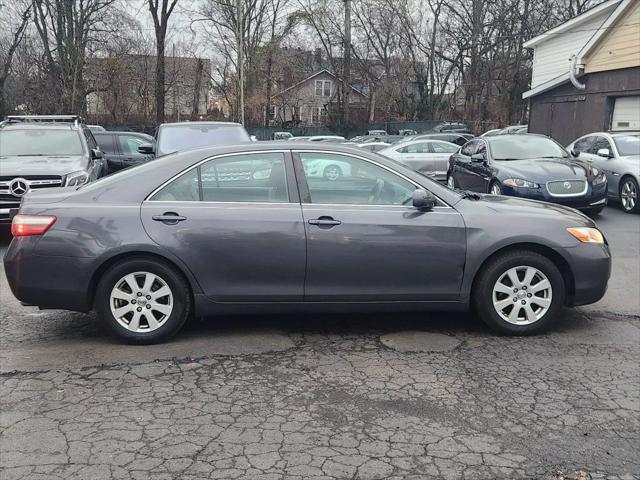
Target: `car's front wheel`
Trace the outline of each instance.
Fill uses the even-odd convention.
[[[523,335],[536,333],[546,328],[554,319],[564,304],[565,298],[565,284],[561,273],[552,261],[539,253],[523,250],[504,253],[493,258],[484,267],[474,283],[473,304],[481,319],[491,328],[500,333],[511,335]]]
[[[489,189],[489,193],[493,195],[502,195],[502,190],[500,185],[498,182],[494,181],[495,182],[492,182]]]
[[[456,182],[454,176],[453,178],[453,174],[449,174],[447,177],[447,186],[452,190],[457,188]]]
[[[634,213],[640,211],[639,195],[640,191],[638,184],[634,178],[630,177],[625,177],[620,185],[620,200],[623,210],[628,213]]]
[[[141,257],[133,259],[127,259],[112,266],[103,274],[98,283],[95,294],[95,307],[102,324],[112,333],[129,343],[150,344],[163,341],[173,336],[181,329],[189,315],[191,308],[191,296],[189,286],[181,274],[168,264],[151,258]]]

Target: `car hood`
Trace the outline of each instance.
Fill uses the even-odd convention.
[[[500,176],[505,178],[514,177],[541,183],[554,180],[591,179],[593,176],[591,167],[589,163],[577,159],[547,158],[504,161],[497,162],[500,167]]]
[[[0,157],[0,176],[7,176],[50,175],[58,175],[63,176],[76,171],[82,170],[86,168],[86,159],[82,156],[12,156]]]
[[[579,211],[572,208],[552,203],[507,196],[499,196],[487,194],[481,194],[481,200],[476,200],[497,214],[510,214],[528,216],[533,220],[537,217],[553,216],[558,217],[565,217],[567,224],[574,226],[580,226],[595,227],[595,223],[587,216]]]

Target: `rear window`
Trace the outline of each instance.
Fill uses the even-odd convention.
[[[250,141],[250,138],[244,127],[239,125],[209,124],[192,124],[186,123],[183,125],[165,125],[160,128],[158,142],[158,153],[162,155],[188,149],[209,146],[221,146],[238,144]]]
[[[12,129],[10,130],[0,130],[0,156],[74,156],[83,154],[83,147],[78,132],[74,130],[46,129]]]

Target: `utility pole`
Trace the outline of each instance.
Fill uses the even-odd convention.
[[[238,120],[243,126],[245,122],[244,113],[244,73],[243,42],[243,36],[244,24],[243,15],[242,0],[236,0],[237,32],[237,57],[238,79]]]
[[[351,0],[344,0],[345,5],[344,20],[344,28],[345,32],[344,43],[343,70],[343,128],[346,129],[349,123],[349,113],[351,88],[350,83],[351,46]]]

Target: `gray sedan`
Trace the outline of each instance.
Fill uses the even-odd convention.
[[[636,132],[599,132],[586,135],[576,140],[566,148],[579,154],[579,158],[590,162],[606,174],[608,183],[608,196],[620,202],[624,211],[628,213],[640,212],[640,133]]]
[[[14,237],[3,260],[13,294],[27,305],[81,311],[95,310],[105,327],[127,342],[156,343],[177,333],[189,317],[242,312],[363,311],[472,310],[494,330],[508,334],[529,334],[547,327],[564,307],[596,302],[605,294],[611,263],[608,245],[592,221],[576,211],[547,203],[454,191],[388,159],[361,150],[324,143],[277,142],[184,151],[118,173],[79,188],[36,190],[27,194],[11,226]],[[337,180],[307,175],[308,163],[321,159],[350,165]]]

